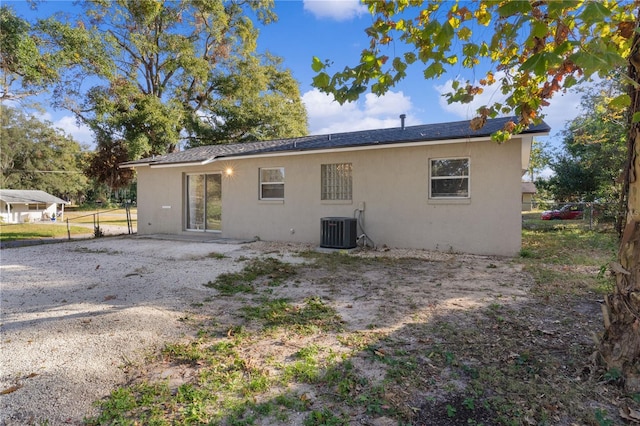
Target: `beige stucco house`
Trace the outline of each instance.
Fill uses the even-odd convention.
[[[66,201],[40,190],[22,190],[0,189],[0,219],[5,223],[23,223],[55,219],[59,212],[63,213],[65,204],[70,204]]]
[[[533,207],[533,201],[534,203],[533,196],[537,193],[537,188],[533,182],[521,182],[522,190],[522,211],[531,211]]]
[[[328,247],[352,246],[357,242],[382,246],[514,256],[521,248],[521,177],[528,164],[533,136],[548,135],[549,128],[545,123],[532,127],[502,145],[492,141],[489,135],[504,126],[508,118],[492,119],[479,131],[471,130],[467,121],[393,128],[228,145],[203,146],[175,153],[124,163],[121,167],[136,168],[138,181],[138,234],[215,233],[221,237],[310,243]]]

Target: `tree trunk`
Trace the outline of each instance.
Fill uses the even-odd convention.
[[[638,61],[631,60],[627,74],[635,84],[630,86],[629,92],[632,101],[629,114],[630,128],[628,139],[628,159],[624,176],[624,194],[626,198],[626,208],[618,255],[618,262],[612,262],[611,269],[615,276],[616,284],[614,293],[607,296],[603,308],[605,330],[600,345],[600,353],[609,370],[617,369],[621,374],[628,392],[640,392],[640,187],[640,123],[632,123],[634,114],[640,111],[640,66],[632,65]],[[640,36],[636,30],[633,46],[632,58],[640,56]]]
[[[621,239],[618,257],[618,262],[612,263],[611,268],[616,278],[616,285],[615,292],[607,296],[603,307],[605,330],[601,343],[600,352],[606,364],[609,369],[618,369],[625,380],[625,387],[630,392],[640,392],[640,235],[640,186],[635,179],[629,187],[629,193],[626,225]],[[640,156],[638,152],[640,134],[636,129],[633,140],[634,154],[633,170],[636,174],[640,172]]]

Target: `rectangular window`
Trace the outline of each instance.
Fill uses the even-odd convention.
[[[262,168],[259,170],[260,180],[260,200],[284,200],[284,182],[285,176],[284,167],[279,168]]]
[[[352,163],[339,163],[337,164],[325,164],[321,165],[321,200],[352,200]]]
[[[469,158],[455,158],[453,159],[432,159],[430,162],[430,198],[469,198]]]

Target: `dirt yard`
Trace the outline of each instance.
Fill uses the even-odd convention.
[[[396,425],[394,418],[413,418],[416,424],[455,424],[428,420],[434,411],[455,413],[455,406],[443,404],[442,394],[459,395],[467,379],[458,371],[478,371],[481,354],[452,360],[448,348],[484,345],[493,358],[508,365],[520,362],[533,365],[530,344],[556,339],[555,345],[583,353],[589,351],[589,336],[572,323],[560,330],[559,310],[536,316],[530,301],[531,276],[513,259],[390,249],[354,253],[337,262],[318,265],[313,246],[271,243],[231,244],[167,240],[129,236],[5,249],[1,253],[0,425],[49,424],[83,424],[83,419],[100,414],[94,402],[103,400],[118,386],[139,381],[164,381],[172,391],[196,378],[200,367],[156,357],[165,344],[190,343],[203,334],[229,340],[235,332],[260,333],[264,324],[248,314],[247,305],[258,309],[265,300],[285,300],[298,310],[311,300],[318,300],[334,309],[340,324],[335,330],[302,335],[291,330],[269,331],[238,350],[243,363],[275,376],[277,368],[305,347],[320,348],[329,358],[346,360],[366,378],[369,387],[381,381],[403,354],[411,354],[415,368],[399,372],[403,379],[386,388],[379,411],[358,405],[347,414],[339,402],[327,403],[325,397],[305,384],[284,386],[318,412],[341,411],[353,424]],[[295,268],[295,273],[277,280],[256,281],[245,296],[210,285],[223,274],[237,273],[257,258],[271,258]],[[598,304],[594,299],[571,308],[572,316],[583,326],[596,328]],[[498,335],[505,326],[527,341],[518,353],[491,338],[492,329]],[[475,408],[475,424],[500,424],[486,412]],[[278,423],[303,425],[305,411],[301,410]],[[273,397],[275,384],[270,392],[253,394],[255,404]],[[528,324],[509,320],[509,315],[529,315]],[[558,365],[553,368],[570,369],[579,377],[582,366]],[[255,424],[277,423],[272,412]],[[486,328],[481,334],[469,334],[477,327]],[[447,326],[455,328],[451,335],[442,332]],[[436,332],[425,327],[445,327]],[[461,415],[461,399],[456,407]]]

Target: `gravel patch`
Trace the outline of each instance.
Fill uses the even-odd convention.
[[[227,324],[234,323],[234,313],[247,301],[220,297],[218,292],[203,285],[224,273],[241,271],[247,263],[242,261],[256,257],[274,257],[283,262],[298,264],[306,261],[298,253],[317,248],[301,244],[211,240],[211,234],[185,236],[124,236],[0,249],[0,425],[81,425],[84,418],[98,415],[95,403],[142,372],[153,378],[177,380],[189,372],[167,370],[167,366],[154,364],[149,356],[169,342],[176,343],[193,339],[197,331],[194,325],[205,319]],[[370,260],[363,266],[341,269],[337,276],[329,269],[301,268],[293,284],[257,289],[273,297],[302,302],[310,297],[318,297],[331,302],[348,330],[368,332],[375,324],[375,332],[399,336],[407,329],[438,316],[480,308],[493,302],[517,304],[528,299],[529,275],[508,259],[424,251],[382,248],[374,251],[355,251],[352,256]],[[275,346],[267,339],[251,347],[250,360],[265,360],[276,352],[286,356],[283,346]],[[330,333],[314,337],[314,344],[329,348],[338,342]],[[368,375],[381,375],[380,369],[372,365]],[[295,336],[290,349],[299,346]]]
[[[202,285],[222,273],[237,271],[242,268],[237,258],[257,256],[261,252],[246,245],[144,239],[140,237],[127,236],[5,249],[0,252],[0,425],[49,424],[82,424],[83,418],[97,414],[93,403],[109,394],[114,388],[127,380],[126,366],[144,361],[145,355],[167,342],[185,337],[194,332],[183,320],[188,308],[212,294]]]

